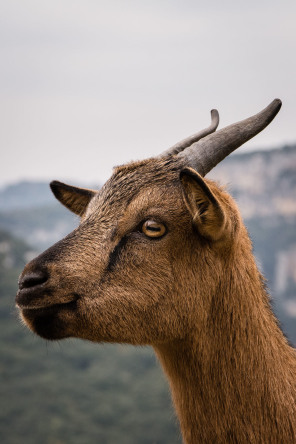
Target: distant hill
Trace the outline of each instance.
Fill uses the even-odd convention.
[[[39,182],[22,181],[17,183],[9,185],[1,189],[0,190],[0,210],[1,212],[13,210],[17,209],[32,208],[49,204],[53,203],[53,197],[48,183],[39,181]]]
[[[50,189],[49,182],[41,181],[22,181],[5,186],[0,190],[0,212],[4,212],[16,210],[34,208],[42,206],[43,208],[54,203],[55,199]],[[76,186],[84,186],[79,183],[75,183]]]

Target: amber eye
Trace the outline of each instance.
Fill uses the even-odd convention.
[[[163,236],[166,232],[166,227],[161,223],[157,222],[154,220],[147,220],[143,223],[142,228],[142,232],[147,236],[153,238],[157,238]]]

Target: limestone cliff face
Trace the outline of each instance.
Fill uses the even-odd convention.
[[[253,218],[273,216],[296,217],[296,145],[292,146],[286,146],[280,149],[261,151],[242,154],[234,154],[225,160],[212,171],[209,177],[219,181],[222,184],[226,184],[230,193],[236,198],[245,220]]]

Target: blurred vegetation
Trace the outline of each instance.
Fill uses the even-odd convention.
[[[151,348],[116,345],[99,345],[76,340],[67,340],[53,343],[44,341],[30,333],[19,321],[14,301],[20,269],[16,267],[8,268],[0,261],[0,318],[1,322],[0,343],[1,358],[0,363],[0,442],[7,444],[44,444],[119,443],[126,444],[135,443],[152,444],[181,443],[180,434],[171,401],[167,384]],[[29,249],[25,244],[2,231],[0,235],[0,243],[4,239],[11,244],[20,261]]]

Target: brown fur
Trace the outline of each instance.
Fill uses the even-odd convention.
[[[116,342],[153,345],[169,380],[185,443],[291,444],[296,442],[296,351],[289,346],[271,310],[262,278],[256,267],[249,238],[236,206],[231,197],[214,183],[204,179],[172,156],[167,160],[151,159],[117,168],[110,179],[99,192],[93,193],[83,212],[80,226],[66,237],[28,264],[20,279],[20,290],[16,298],[25,323],[40,336],[50,340],[73,336],[98,342]],[[168,231],[161,239],[148,239],[141,231],[142,221],[152,219],[165,225]],[[76,187],[73,199],[69,198],[69,187],[64,194],[62,184],[56,194],[63,204],[81,214],[81,202],[85,200],[87,193],[83,192],[80,202]]]

